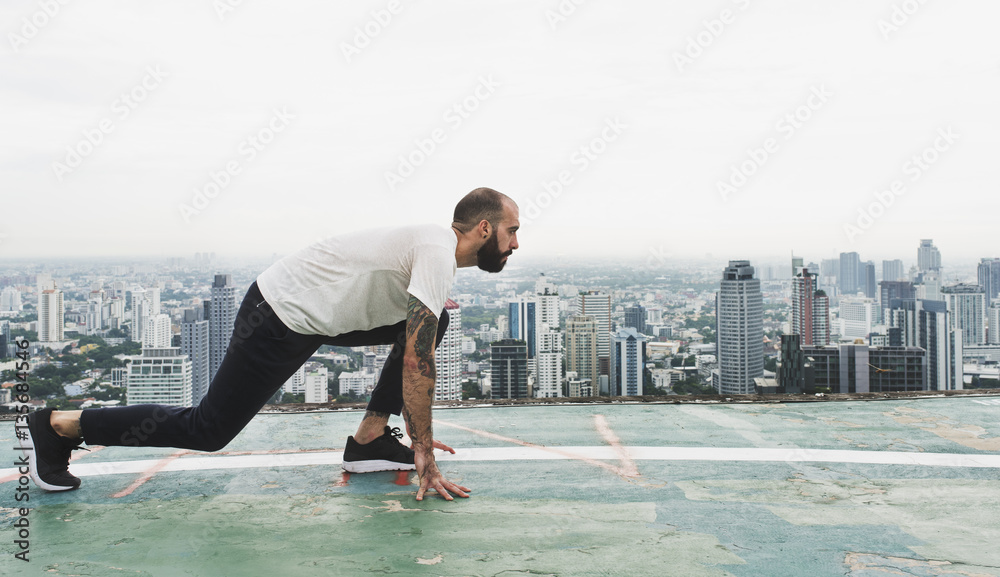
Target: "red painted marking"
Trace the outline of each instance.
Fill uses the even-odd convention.
[[[628,477],[638,477],[639,473],[636,464],[629,454],[614,431],[610,428],[605,417],[600,414],[595,414],[594,417],[595,426],[606,442],[613,447],[615,451],[618,455],[621,463],[621,475]]]
[[[88,446],[86,450],[82,450],[78,452],[75,451],[71,454],[70,461],[71,462],[98,452],[107,447],[104,446],[97,445],[95,446]]]
[[[410,484],[409,471],[397,471],[396,475],[395,484],[401,486],[409,486]]]
[[[152,478],[157,473],[174,460],[185,454],[190,452],[186,450],[179,450],[173,454],[159,461],[140,475],[130,486],[123,490],[112,495],[112,498],[120,498],[129,495]]]
[[[342,477],[341,481],[337,482],[334,486],[339,487],[343,487],[347,486],[350,479],[350,473],[346,471],[342,473]]]
[[[625,477],[625,473],[618,467],[604,462],[568,452],[504,436],[443,421],[435,420],[434,423],[456,428],[482,436],[493,439],[508,442],[526,447],[531,447],[596,466],[609,471],[615,474]]]

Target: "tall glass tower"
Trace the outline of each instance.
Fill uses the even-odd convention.
[[[729,265],[724,271],[716,301],[718,358],[719,364],[719,392],[723,394],[751,394],[755,391],[754,378],[763,377],[763,318],[762,297],[759,279],[754,277],[754,268],[745,260],[729,261]]]

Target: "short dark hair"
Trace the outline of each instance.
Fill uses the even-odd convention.
[[[463,233],[468,232],[483,220],[487,220],[496,229],[504,214],[504,200],[513,202],[509,197],[491,188],[481,187],[473,190],[463,197],[456,206],[452,225]]]

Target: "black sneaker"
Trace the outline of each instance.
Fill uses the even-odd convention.
[[[49,408],[27,414],[28,426],[18,425],[15,430],[22,450],[29,463],[30,476],[37,486],[47,491],[63,491],[77,489],[81,483],[80,479],[68,472],[69,459],[73,450],[81,448],[82,440],[72,440],[57,434],[50,424],[50,417],[53,409]]]
[[[360,473],[398,470],[402,471],[415,470],[413,450],[398,441],[403,435],[398,428],[391,428],[386,425],[384,434],[367,444],[359,444],[353,436],[349,436],[344,454],[342,467],[345,471],[353,473]]]

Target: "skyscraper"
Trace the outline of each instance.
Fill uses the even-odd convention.
[[[557,330],[546,330],[539,333],[538,342],[538,350],[535,361],[535,385],[533,393],[535,397],[549,398],[562,396],[563,360],[562,333]]]
[[[85,311],[85,330],[87,335],[95,335],[104,327],[104,292],[101,290],[93,290],[89,295]]]
[[[985,295],[982,286],[961,283],[956,285],[942,287],[941,292],[947,303],[948,309],[951,314],[951,327],[962,330],[964,345],[976,345],[985,343],[985,324],[986,320]]]
[[[954,390],[963,388],[962,337],[961,330],[951,328],[947,304],[943,301],[915,299],[893,299],[887,308],[886,324],[889,328],[890,346],[921,347],[927,352],[928,377],[928,390]]]
[[[320,363],[306,363],[305,367],[304,400],[305,403],[326,403],[328,400],[328,368]]]
[[[646,334],[646,309],[640,304],[637,303],[625,308],[625,312],[624,327],[634,328],[638,334]]]
[[[845,253],[840,253],[839,278],[839,289],[841,295],[853,295],[858,291],[861,286],[859,275],[860,269],[860,259],[857,252],[849,252]]]
[[[792,278],[797,277],[802,271],[804,267],[804,261],[803,257],[796,257],[793,252],[791,259],[791,266]]]
[[[597,326],[595,317],[587,315],[576,315],[568,318],[566,322],[565,336],[566,346],[566,359],[567,371],[577,372],[578,378],[589,380],[590,384],[596,386],[598,381]]]
[[[941,292],[941,274],[939,270],[935,269],[917,273],[915,279],[915,294],[917,299],[934,300],[944,300],[945,298]]]
[[[63,294],[61,290],[53,284],[53,288],[40,290],[38,304],[38,340],[43,343],[52,342],[58,342],[64,340],[64,309]]]
[[[126,377],[128,405],[149,404],[159,404],[184,407],[192,405],[191,361],[182,354],[180,348],[167,347],[154,349],[144,348],[141,356],[130,358]]]
[[[896,259],[891,260],[882,260],[882,275],[883,281],[900,281],[906,278],[902,260]]]
[[[820,277],[839,278],[840,274],[840,262],[839,258],[834,258],[830,259],[822,259],[820,265]]]
[[[545,330],[559,330],[560,326],[559,317],[559,295],[550,288],[546,286],[542,292],[536,294],[534,298],[536,305],[535,311],[536,327],[536,333],[540,333]]]
[[[829,311],[829,300],[825,292],[817,288],[817,277],[805,268],[793,279],[792,300],[792,317],[791,334],[801,335],[801,342],[807,346],[815,345],[820,346],[828,344],[830,340]]]
[[[491,372],[492,398],[528,398],[527,344],[523,340],[511,339],[504,339],[491,344]]]
[[[8,345],[13,343],[11,330],[9,321],[5,320],[0,320],[0,357],[6,357],[10,356],[8,353]]]
[[[877,321],[876,304],[873,299],[857,297],[844,297],[840,303],[840,337],[855,339],[860,338],[864,339],[868,337]]]
[[[805,392],[807,377],[807,370],[812,369],[807,363],[801,348],[801,334],[782,334],[780,342],[780,361],[776,375],[779,391],[790,394],[800,394]]]
[[[586,291],[579,294],[577,314],[594,316],[597,326],[597,339],[598,375],[609,375],[610,338],[611,332],[611,295],[595,291]],[[595,391],[598,383],[594,381]]]
[[[209,384],[209,320],[199,320],[198,310],[185,310],[181,328],[181,353],[188,357],[191,362],[192,384],[192,404],[197,405],[207,392]]]
[[[167,348],[171,346],[172,342],[172,338],[171,323],[169,315],[161,314],[152,315],[146,319],[142,336],[142,344],[143,348]]]
[[[915,292],[913,283],[909,281],[903,281],[885,280],[879,283],[880,290],[879,293],[879,303],[880,313],[889,306],[893,299],[915,299]],[[878,316],[882,319],[882,313]]]
[[[763,376],[763,313],[760,281],[754,277],[754,268],[745,260],[730,261],[724,272],[716,298],[716,307],[719,372],[719,392],[723,394],[752,394],[755,390],[754,379]]]
[[[462,400],[462,360],[461,343],[462,339],[461,318],[461,306],[451,299],[446,299],[445,308],[449,315],[449,323],[441,342],[435,350],[436,381],[434,395],[434,400]]]
[[[535,359],[532,367],[535,377],[534,397],[562,397],[563,341],[559,319],[559,296],[552,284],[540,280],[536,285],[537,294],[534,298],[536,303]]]
[[[868,261],[862,264],[861,269],[863,273],[860,278],[865,297],[871,299],[875,299],[878,295],[877,293],[878,289],[876,279],[875,263],[871,261]]]
[[[525,298],[520,298],[514,301],[509,302],[508,306],[509,320],[509,331],[508,338],[522,340],[526,342],[528,358],[533,359],[537,350],[536,343],[536,333],[537,329],[536,316],[536,303],[533,299]]]
[[[988,344],[996,345],[1000,345],[1000,300],[994,300],[988,310],[988,333],[987,338]]]
[[[922,272],[927,271],[937,271],[941,269],[941,257],[940,252],[934,244],[932,239],[921,239],[920,244],[918,248],[917,261],[918,270]]]
[[[211,288],[210,325],[210,365],[209,380],[213,379],[221,364],[233,333],[238,304],[237,288],[233,285],[231,274],[216,274]]]
[[[553,295],[557,295],[556,285],[550,282],[545,276],[544,272],[540,273],[535,283],[535,294]]]
[[[146,326],[146,320],[152,315],[150,302],[145,299],[145,290],[138,287],[128,292],[130,305],[131,319],[129,337],[131,341],[142,343],[144,333]]]
[[[286,393],[291,394],[304,394],[305,390],[306,363],[304,363],[288,378],[282,386],[282,390]],[[368,373],[370,371],[364,370],[362,372]],[[341,373],[342,378],[345,373]]]
[[[610,366],[611,370],[610,379],[612,395],[629,396],[638,396],[643,394],[643,381],[646,336],[629,327],[620,329],[612,335],[611,344]]]
[[[21,293],[18,289],[12,286],[7,286],[0,293],[0,312],[20,312],[22,309]]]
[[[1000,259],[992,258],[983,258],[978,266],[978,284],[983,287],[985,296],[986,306],[989,307],[1000,295]]]
[[[812,370],[807,370],[807,380],[812,377],[812,387],[827,387],[832,393],[854,393],[912,391],[927,390],[927,351],[918,347],[871,347],[865,344],[842,343],[834,346],[818,347],[803,347],[803,354],[809,361]],[[807,381],[806,388],[811,388]]]

